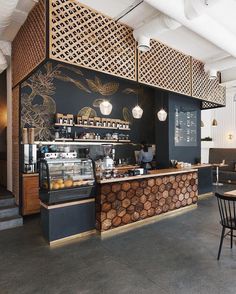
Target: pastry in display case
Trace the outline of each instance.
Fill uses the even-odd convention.
[[[39,165],[40,169],[40,197],[41,201],[49,204],[69,201],[93,197],[95,196],[95,176],[94,172],[93,163],[91,159],[79,159],[76,152],[63,153],[58,153],[45,153],[43,159],[41,159]]]

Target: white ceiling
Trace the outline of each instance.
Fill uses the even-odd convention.
[[[207,63],[210,63],[231,55],[230,54],[194,32],[184,26],[182,26],[174,30],[169,30],[162,33],[158,38],[158,40],[184,53],[192,56]],[[207,16],[210,16],[212,21],[223,26],[226,29],[235,36],[234,41],[232,38],[232,44],[236,43],[236,23],[235,19],[236,7],[236,0],[228,0],[226,1],[222,1],[207,11]],[[79,2],[88,6],[110,17],[115,18],[121,14],[126,9],[133,4],[135,0],[90,0],[79,0]],[[134,29],[138,28],[160,13],[157,9],[144,2],[120,20]],[[235,71],[234,78],[236,75],[236,68],[228,70],[221,71],[223,80],[229,80],[231,79],[230,75]],[[221,36],[223,44],[224,41],[224,36]],[[208,29],[206,25],[206,30]]]

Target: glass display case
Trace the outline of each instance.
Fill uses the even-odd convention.
[[[94,171],[92,159],[65,158],[49,158],[47,159],[45,158],[40,160],[40,198],[43,202],[50,203],[55,203],[79,199],[93,197],[95,196],[95,176]]]

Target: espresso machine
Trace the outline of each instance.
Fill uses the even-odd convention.
[[[104,144],[102,145],[104,156],[102,163],[104,171],[106,169],[112,169],[114,166],[115,153],[115,149],[114,149],[112,144]]]
[[[37,170],[37,148],[36,144],[24,144],[23,147],[23,172],[26,173],[35,173]]]

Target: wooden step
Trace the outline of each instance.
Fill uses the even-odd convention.
[[[19,215],[12,217],[8,217],[0,218],[0,231],[13,228],[18,227],[23,225],[23,218],[20,216]]]
[[[15,198],[12,196],[0,196],[0,208],[3,207],[7,206],[11,206],[15,205]]]
[[[10,205],[12,206],[6,206],[0,207],[0,218],[15,216],[17,216],[19,214],[19,210],[18,206],[14,205]]]

